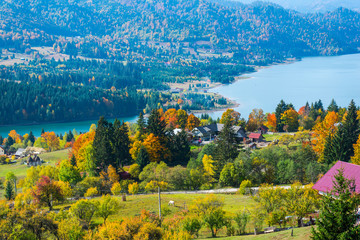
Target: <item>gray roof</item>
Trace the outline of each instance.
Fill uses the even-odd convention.
[[[224,124],[216,123],[205,126],[200,126],[194,129],[200,130],[198,131],[204,135],[211,134],[216,134],[223,130]],[[242,137],[246,137],[245,131],[243,130],[241,126],[232,126],[233,129],[236,134],[241,136]],[[240,131],[241,130],[243,131]]]
[[[23,155],[24,154],[26,149],[22,148],[20,148],[16,151],[15,155],[18,156]]]

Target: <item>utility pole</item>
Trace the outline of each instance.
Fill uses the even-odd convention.
[[[161,201],[160,190],[160,186],[158,186],[158,193],[159,207],[159,213],[160,227],[161,225]]]

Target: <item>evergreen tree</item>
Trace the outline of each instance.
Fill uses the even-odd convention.
[[[359,136],[359,121],[357,118],[356,107],[354,101],[352,100],[348,108],[347,114],[344,123],[340,125],[338,129],[333,138],[328,138],[325,145],[324,154],[324,158],[327,163],[332,163],[336,161],[344,161],[348,162],[350,159],[350,157],[354,155],[354,150],[353,145],[356,143]]]
[[[107,166],[111,164],[114,165],[115,155],[114,157],[112,143],[113,133],[113,129],[112,124],[107,121],[104,117],[101,117],[98,122],[98,126],[95,135],[93,143],[94,155],[95,161],[97,166],[100,167],[100,170],[106,170]]]
[[[74,139],[74,135],[73,135],[72,131],[69,130],[69,132],[66,137],[66,142],[70,142]]]
[[[164,119],[162,119],[158,109],[153,109],[150,114],[149,119],[148,117],[147,132],[149,133],[153,133],[156,137],[165,138],[165,133],[166,123]]]
[[[332,100],[329,106],[328,105],[327,111],[331,111],[338,112],[339,110],[339,108],[334,99],[332,99]]]
[[[74,153],[71,157],[70,162],[72,166],[76,166],[76,159]]]
[[[146,127],[146,123],[144,117],[143,112],[140,112],[139,117],[137,121],[137,131],[139,131],[139,135],[142,136],[145,132]]]
[[[6,184],[5,193],[4,195],[7,200],[10,200],[14,199],[15,196],[13,186],[10,181],[7,181]]]
[[[289,108],[295,109],[293,105],[290,103],[291,104],[286,104],[282,99],[279,104],[277,106],[275,112],[276,119],[280,120],[282,115],[286,110],[291,109]],[[277,121],[277,130],[278,132],[282,132],[284,131],[283,126],[284,128],[284,124],[281,121]]]
[[[63,140],[63,136],[61,132],[59,138],[61,140]]]
[[[169,142],[169,148],[172,154],[172,159],[170,163],[169,162],[169,166],[183,165],[184,166],[187,164],[190,159],[190,147],[189,143],[187,139],[187,134],[186,132],[182,130],[182,131],[175,135],[171,137],[171,139]]]
[[[119,119],[115,119],[114,124],[114,130],[113,143],[112,143],[116,164],[115,166],[119,167],[124,165],[125,164],[130,164],[131,162],[131,156],[129,152],[130,148],[130,142],[127,125],[123,122],[121,125]]]
[[[13,144],[15,143],[14,139],[10,136],[9,135],[5,144],[5,149],[8,151]]]
[[[321,240],[328,239],[326,240],[349,239],[360,239],[360,230],[359,226],[355,226],[357,209],[360,203],[359,198],[355,192],[355,184],[354,180],[345,179],[342,168],[334,177],[333,185],[333,189],[329,194],[322,196],[322,207],[319,218],[317,222],[317,229],[312,228],[312,239],[317,240]]]
[[[233,127],[231,124],[231,117],[229,116],[224,119],[224,125],[222,129],[217,138],[217,145],[215,151],[215,159],[217,162],[217,167],[218,171],[221,171],[224,165],[229,162],[233,162],[233,161],[237,156],[237,144]]]
[[[41,135],[45,133],[44,129],[42,127],[41,134]]]
[[[139,165],[141,170],[147,165],[150,163],[150,159],[147,151],[145,147],[142,145],[140,148],[138,155],[136,159],[136,163]]]
[[[30,131],[28,138],[29,141],[32,142],[33,145],[35,141],[35,136],[34,136],[32,131]]]
[[[0,145],[2,145],[4,140],[4,139],[1,135],[0,137]]]

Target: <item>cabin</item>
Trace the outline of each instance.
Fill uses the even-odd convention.
[[[3,147],[0,147],[0,155],[4,155],[5,153],[5,151]]]
[[[27,160],[26,164],[28,164],[26,165],[30,167],[33,166],[40,166],[42,162],[42,161],[38,155],[36,155],[33,157],[30,155]]]
[[[249,138],[251,142],[260,142],[264,141],[264,137],[263,137],[262,133],[249,133],[251,134],[247,137]]]
[[[205,126],[201,126],[194,128],[191,132],[194,138],[194,140],[201,139],[207,141],[211,141],[215,139],[222,130],[224,126],[224,124],[215,123]],[[235,134],[236,140],[241,141],[247,137],[244,129],[240,126],[233,126],[232,128]]]
[[[21,158],[26,156],[26,149],[22,148],[20,148],[16,151],[15,156],[17,158]]]
[[[259,127],[258,130],[261,134],[266,134],[268,132],[269,128],[263,125]]]
[[[333,189],[333,181],[335,180],[334,175],[338,174],[338,170],[342,169],[344,174],[344,177],[348,179],[353,179],[355,182],[355,192],[359,194],[360,194],[360,165],[357,165],[346,162],[340,161],[338,161],[327,173],[316,182],[312,188],[318,191],[320,195],[323,195],[332,191]]]

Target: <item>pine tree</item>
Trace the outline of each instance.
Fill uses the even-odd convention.
[[[129,152],[130,148],[130,140],[128,134],[128,128],[126,124],[123,122],[120,126],[120,121],[117,119],[115,119],[114,124],[114,130],[113,143],[112,143],[114,155],[116,163],[115,167],[120,167],[124,165],[125,164],[130,164],[131,162],[131,156]]]
[[[281,119],[282,114],[287,110],[291,108],[295,109],[293,105],[290,103],[291,104],[286,104],[282,99],[279,104],[277,106],[275,112],[276,119]],[[280,121],[277,121],[277,130],[278,132],[282,132],[284,131],[283,126],[284,128],[284,124]]]
[[[231,124],[231,120],[230,116],[223,120],[224,124],[224,125],[220,133],[217,138],[218,139],[216,148],[215,153],[215,158],[218,170],[221,171],[222,168],[226,163],[231,162],[236,158],[237,154],[237,144],[233,127]]]
[[[329,142],[326,145],[324,151],[324,158],[327,163],[332,163],[336,161],[344,161],[348,162],[354,154],[354,150],[353,145],[356,143],[359,136],[359,121],[357,118],[356,107],[354,101],[352,100],[348,108],[347,114],[344,123],[340,125],[337,131],[332,139],[328,139]]]
[[[76,166],[76,159],[74,153],[71,157],[70,162],[72,166]]]
[[[30,131],[28,138],[29,141],[32,142],[33,145],[35,141],[35,136],[34,136],[32,131]]]
[[[339,108],[334,99],[333,98],[327,109],[327,111],[331,111],[338,112],[339,110]]]
[[[152,133],[157,137],[163,138],[165,137],[165,133],[166,123],[164,119],[162,119],[158,109],[153,109],[155,110],[152,110],[148,119],[147,130],[148,133]]]
[[[73,135],[72,131],[69,130],[69,132],[66,137],[66,142],[70,142],[74,139],[74,135]]]
[[[10,181],[7,181],[6,184],[5,193],[4,195],[7,200],[11,200],[14,199],[14,190],[12,185]]]
[[[42,127],[41,134],[41,135],[45,133],[44,129]]]
[[[138,131],[140,136],[141,136],[145,133],[146,125],[146,124],[143,113],[141,112],[140,111],[139,117],[137,121],[137,131]]]
[[[114,162],[115,158],[114,156],[112,144],[113,139],[113,129],[112,124],[107,121],[104,117],[101,117],[98,122],[98,126],[95,135],[93,143],[94,155],[95,161],[97,166],[101,168],[101,170],[106,170],[107,166],[111,164],[115,166]]]
[[[169,166],[183,165],[184,166],[187,164],[190,159],[190,147],[189,142],[187,139],[187,134],[185,131],[181,131],[181,132],[171,137],[171,139],[169,142],[169,148],[172,154],[172,159],[170,163],[169,161]]]
[[[145,147],[142,145],[140,148],[138,155],[136,159],[136,163],[139,165],[141,170],[147,165],[151,162],[150,161],[149,155]]]
[[[317,240],[322,240],[326,239],[330,240],[343,239],[360,239],[360,230],[359,226],[355,226],[356,220],[357,207],[360,203],[359,198],[355,193],[355,184],[354,180],[345,179],[342,168],[334,177],[333,186],[333,190],[328,194],[323,196],[322,201],[322,207],[319,218],[317,222],[317,229],[312,228],[312,239]]]

